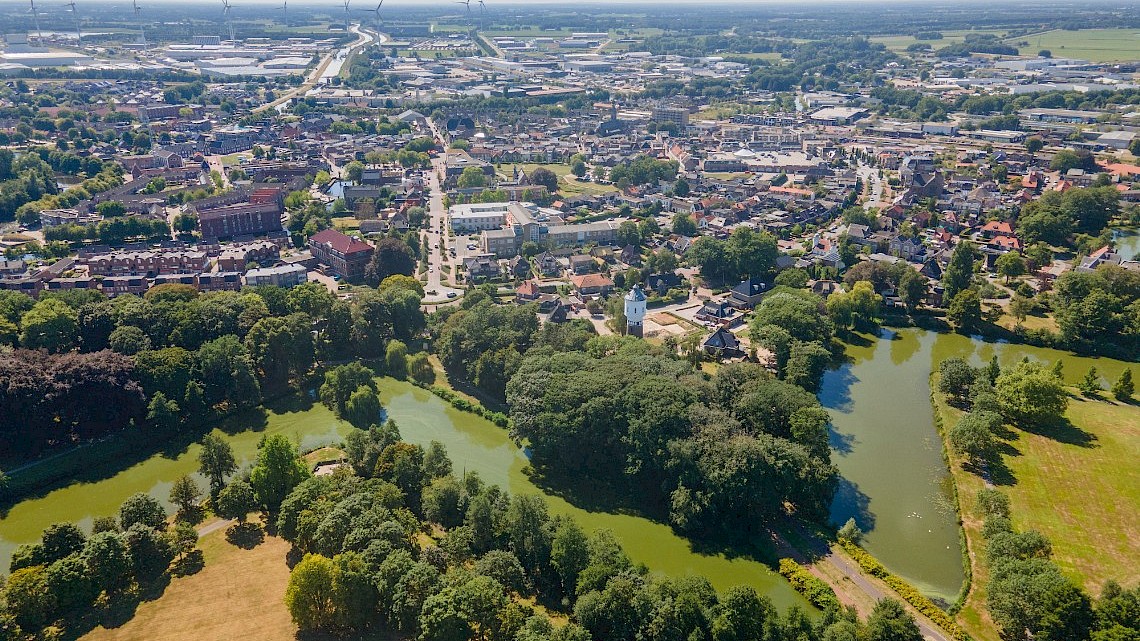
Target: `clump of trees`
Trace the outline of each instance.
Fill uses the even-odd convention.
[[[1024,361],[1004,370],[1000,369],[995,356],[986,366],[974,368],[961,358],[953,357],[939,363],[938,391],[946,396],[949,403],[968,410],[955,425],[950,427],[948,436],[951,448],[970,466],[984,473],[997,456],[998,435],[1006,421],[1028,431],[1062,419],[1069,400],[1057,366],[1049,370],[1039,363]]]
[[[779,253],[775,237],[765,232],[758,232],[746,227],[739,227],[724,241],[708,236],[699,236],[684,256],[690,264],[700,267],[702,277],[717,283],[734,284],[745,278],[764,279],[774,267]],[[673,229],[677,233],[682,233],[687,230],[678,231],[676,218]],[[678,214],[686,220],[692,221],[686,215]],[[696,233],[695,226],[691,231],[690,235]]]
[[[632,338],[600,337],[589,340],[584,351],[556,353],[552,350],[536,350],[526,357],[507,387],[514,437],[528,442],[535,467],[558,479],[581,478],[604,479],[610,486],[648,497],[667,507],[670,523],[684,532],[749,531],[784,513],[789,505],[806,518],[823,518],[836,485],[836,471],[830,463],[827,439],[828,416],[814,395],[791,383],[774,378],[758,365],[740,364],[723,367],[708,381],[688,364]]]
[[[1093,272],[1069,271],[1057,279],[1049,301],[1053,308],[1059,331],[1059,340],[1066,346],[1103,351],[1114,351],[1114,347],[1123,349],[1128,353],[1135,353],[1140,342],[1140,275],[1115,265],[1103,265]]]
[[[1026,204],[1020,213],[1017,223],[1018,233],[1027,244],[1041,241],[1060,246],[1071,245],[1073,234],[1080,233],[1097,237],[1119,212],[1119,192],[1112,186],[1076,188],[1063,192],[1047,191],[1039,198]]]
[[[83,632],[93,608],[111,607],[146,585],[162,586],[163,576],[179,565],[171,562],[190,558],[196,547],[197,533],[187,522],[168,527],[164,509],[157,500],[147,494],[135,494],[123,503],[116,517],[100,517],[89,534],[74,523],[56,523],[45,529],[39,542],[20,546],[13,554],[7,578],[0,593],[0,628],[6,639],[31,639],[46,630]]]
[[[0,292],[0,343],[18,347],[0,352],[0,430],[0,448],[30,456],[47,448],[98,438],[131,426],[149,426],[154,439],[166,438],[178,430],[203,424],[213,418],[260,402],[263,394],[280,394],[298,386],[319,358],[382,357],[393,340],[407,343],[426,328],[420,304],[421,290],[395,279],[380,291],[364,292],[351,302],[339,301],[322,286],[312,283],[289,289],[262,287],[242,291],[201,294],[186,285],[164,285],[153,288],[143,297],[122,296],[109,300],[93,290],[43,294],[38,302],[16,292]],[[378,415],[378,405],[360,397],[351,405],[361,417]],[[357,423],[365,427],[377,419],[361,418]]]
[[[819,296],[805,290],[779,286],[767,295],[757,308],[750,323],[750,334],[753,342],[771,352],[778,378],[812,391],[817,389],[827,365],[831,359],[829,348],[834,330],[832,315],[840,315],[843,322],[849,322],[857,312],[855,306],[845,303],[841,311],[834,305],[828,311]],[[859,314],[868,313],[873,317],[874,311],[859,307]],[[872,297],[871,306],[878,307]]]
[[[816,621],[794,606],[781,615],[769,600],[748,587],[735,587],[720,595],[701,577],[671,578],[651,575],[629,557],[609,530],[586,532],[568,517],[551,517],[541,497],[509,494],[471,472],[456,476],[443,448],[434,443],[428,450],[401,441],[398,428],[392,423],[356,433],[347,449],[350,468],[302,482],[286,497],[277,516],[277,529],[302,559],[292,570],[284,600],[295,623],[302,629],[353,635],[368,631],[433,641],[514,639],[530,641],[569,641],[695,638],[738,639],[866,639],[877,641],[922,639],[915,622],[899,603],[887,600],[879,604],[865,623],[851,611],[831,604]],[[556,627],[549,617],[556,614],[569,617],[571,622]],[[545,611],[530,606],[532,600],[545,604]]]
[[[1084,590],[1066,577],[1051,559],[1052,549],[1048,538],[1035,530],[1017,531],[1011,525],[1008,497],[997,490],[983,489],[977,497],[984,516],[983,535],[986,540],[986,560],[990,567],[990,579],[987,589],[987,605],[1004,638],[1020,640],[1035,639],[1048,641],[1133,638],[1140,634],[1140,620],[1135,615],[1140,598],[1140,588],[1125,590],[1111,580],[1104,586],[1100,598],[1094,602]]]
[[[431,332],[437,336],[436,345],[442,362],[445,367],[497,398],[504,398],[507,383],[520,366],[524,354],[533,347],[550,346],[560,350],[580,350],[596,332],[588,321],[578,320],[559,325],[546,323],[540,329],[533,305],[496,305],[493,299],[493,286],[469,291],[458,310],[445,308],[433,315]]]

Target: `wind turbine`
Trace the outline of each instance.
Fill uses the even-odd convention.
[[[232,6],[229,0],[222,0],[224,19],[227,21],[231,43],[235,43],[235,36],[232,18],[230,14]]]
[[[81,22],[74,0],[72,0],[66,5],[75,16],[76,26],[77,43],[80,47],[82,45],[81,26]]]
[[[343,4],[345,13],[345,33],[349,32],[350,22],[350,10],[349,6],[350,4],[350,0],[344,0]]]
[[[478,0],[480,19],[480,27],[481,29],[485,28],[486,4],[484,0]]]
[[[380,14],[380,10],[384,0],[380,0],[377,6],[373,9],[368,9],[364,10],[365,12],[374,13],[376,21],[377,26],[377,30],[379,30],[381,23]]]
[[[283,17],[284,27],[288,30],[288,23],[287,4],[287,0],[284,0],[283,5],[281,8],[283,11]]]
[[[42,33],[38,19],[38,11],[35,4],[35,0],[30,0],[30,11],[33,15],[34,24],[38,40],[42,46],[43,38]]]
[[[139,25],[139,31],[140,43],[145,49],[146,45],[145,34],[143,24],[140,17],[141,9],[138,4],[137,0],[132,0],[133,10]]]
[[[471,0],[454,0],[459,4],[465,5],[466,9],[467,22],[469,26],[471,23],[471,13],[470,4]]]

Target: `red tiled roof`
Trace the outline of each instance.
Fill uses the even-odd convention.
[[[328,245],[334,250],[345,255],[361,252],[368,252],[373,250],[372,245],[332,229],[327,229],[313,235],[309,241]]]

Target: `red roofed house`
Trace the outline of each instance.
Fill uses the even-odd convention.
[[[1011,226],[1008,222],[1000,221],[990,221],[985,224],[981,231],[982,235],[987,238],[992,238],[998,236],[1009,236],[1013,235],[1013,230]]]
[[[363,278],[365,268],[375,250],[372,245],[332,229],[326,229],[310,237],[309,248],[313,256],[318,262],[331,268],[333,273],[346,280],[353,281]]]
[[[1021,245],[1018,238],[1011,236],[996,236],[989,242],[989,246],[1004,251],[1021,251]]]
[[[612,280],[609,277],[602,274],[586,274],[580,275],[572,276],[570,280],[575,288],[581,295],[604,295],[611,291],[614,285]]]

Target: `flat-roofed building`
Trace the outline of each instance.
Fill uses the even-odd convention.
[[[275,286],[285,288],[290,288],[308,282],[308,271],[303,265],[293,264],[291,265],[283,265],[266,268],[253,269],[245,273],[244,282],[246,286]]]
[[[481,233],[482,248],[485,253],[503,257],[515,256],[526,241],[534,242],[542,246],[555,247],[582,246],[590,243],[608,245],[616,242],[618,224],[612,221],[603,221],[581,224],[565,224],[558,215],[558,211],[542,209],[531,203],[512,202],[506,205],[504,228],[487,230]]]
[[[478,204],[464,204],[451,206],[448,212],[450,227],[457,233],[468,233],[502,228],[506,221],[508,203],[480,203]]]

